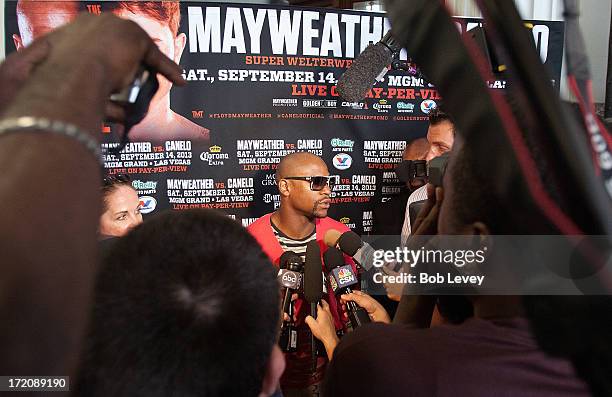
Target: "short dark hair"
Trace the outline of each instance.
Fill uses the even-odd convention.
[[[436,125],[445,121],[448,121],[454,125],[455,124],[453,118],[440,107],[437,107],[430,111],[428,117],[430,125]]]
[[[108,208],[108,203],[107,198],[116,190],[120,187],[124,186],[129,187],[135,190],[132,184],[131,177],[127,174],[110,174],[104,176],[102,180],[101,191],[103,206],[102,212],[104,213]]]
[[[84,397],[133,396],[256,396],[261,390],[263,379],[279,327],[279,288],[273,266],[256,241],[242,226],[225,215],[211,210],[190,210],[182,212],[167,212],[154,217],[115,243],[101,268],[96,283],[94,306],[75,394]]]

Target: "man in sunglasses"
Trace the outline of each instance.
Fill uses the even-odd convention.
[[[304,258],[307,243],[313,240],[318,240],[323,251],[326,246],[323,242],[323,237],[328,230],[335,229],[341,232],[350,231],[345,225],[326,216],[331,204],[330,196],[336,177],[330,175],[327,167],[322,159],[308,152],[297,152],[284,157],[279,164],[276,173],[276,180],[281,200],[279,209],[273,213],[265,215],[249,226],[248,230],[258,241],[269,258],[278,266],[280,257],[284,251],[292,251]],[[322,380],[327,361],[326,357],[318,357],[317,368],[313,375],[311,368],[312,364],[309,328],[303,320],[309,313],[308,306],[300,296],[295,302],[295,315],[298,332],[297,353],[286,353],[287,368],[281,380],[281,386],[284,396],[319,396],[318,386]],[[330,289],[328,299],[337,331],[345,326],[341,320],[340,308]],[[353,262],[346,256],[347,262]]]

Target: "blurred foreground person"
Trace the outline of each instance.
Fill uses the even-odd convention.
[[[442,325],[426,329],[415,329],[407,325],[370,324],[359,328],[342,339],[333,352],[333,358],[328,369],[324,388],[325,396],[353,396],[356,389],[364,395],[407,396],[488,396],[495,395],[518,396],[589,396],[586,384],[578,376],[569,360],[548,356],[539,346],[532,333],[519,296],[493,296],[479,295],[470,297],[474,310],[474,316],[459,325]],[[473,236],[474,240],[485,246],[491,235],[538,233],[547,234],[546,226],[535,227],[501,215],[487,183],[480,171],[481,165],[473,147],[456,142],[444,180],[444,192],[440,187],[428,194],[429,198],[423,212],[429,214],[416,229],[415,236],[430,222],[428,234]],[[324,330],[329,328],[318,320],[309,322],[314,334],[327,335]],[[489,252],[491,257],[502,255],[493,247]],[[353,376],[365,370],[370,376]],[[513,265],[497,258],[510,270]],[[342,380],[351,379],[348,387]],[[402,311],[401,302],[398,313]]]
[[[167,212],[151,219],[115,243],[105,259],[96,282],[93,316],[90,325],[75,395],[84,397],[137,396],[264,396],[274,394],[284,367],[284,357],[276,343],[279,325],[279,291],[275,269],[252,236],[240,225],[223,214],[208,210],[190,210],[182,212]]]
[[[121,121],[124,109],[108,104],[109,95],[129,85],[141,63],[178,84],[185,84],[177,65],[162,54],[145,32],[135,24],[110,15],[99,16],[81,15],[75,21],[37,40],[19,52],[9,55],[0,67],[0,160],[3,173],[0,195],[3,204],[0,210],[0,249],[2,253],[0,289],[0,352],[0,375],[74,376],[89,307],[96,260],[96,246],[100,209],[100,188],[99,128],[106,115]]]

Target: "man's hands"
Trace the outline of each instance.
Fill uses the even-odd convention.
[[[315,319],[309,315],[304,319],[306,323],[315,337],[321,341],[325,347],[329,360],[332,359],[334,350],[339,341],[336,331],[333,318],[328,304],[325,300],[321,300],[321,303],[317,305],[317,319]]]
[[[361,291],[353,291],[352,293],[343,295],[341,297],[341,302],[345,305],[347,301],[352,301],[356,303],[360,307],[364,308],[370,317],[374,322],[380,322],[389,324],[391,321],[390,317],[384,308],[380,303],[370,296]]]

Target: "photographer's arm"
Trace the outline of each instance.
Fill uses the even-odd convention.
[[[6,129],[0,137],[0,164],[3,174],[0,184],[0,243],[2,247],[2,276],[0,280],[0,316],[2,323],[0,373],[15,375],[73,375],[87,317],[96,259],[96,233],[100,208],[99,185],[100,161],[77,139],[51,132],[40,126],[30,131],[24,128]],[[73,125],[85,132],[96,142],[109,94],[127,82],[141,62],[147,63],[177,83],[181,82],[179,69],[172,61],[164,57],[144,31],[134,24],[109,15],[100,17],[86,15],[34,43],[45,43],[33,59],[14,58],[1,73],[13,73],[20,63],[25,66],[23,78],[8,96],[4,95],[0,112],[2,121],[12,121],[24,117],[40,120],[55,120]],[[27,56],[21,52],[13,57]]]

